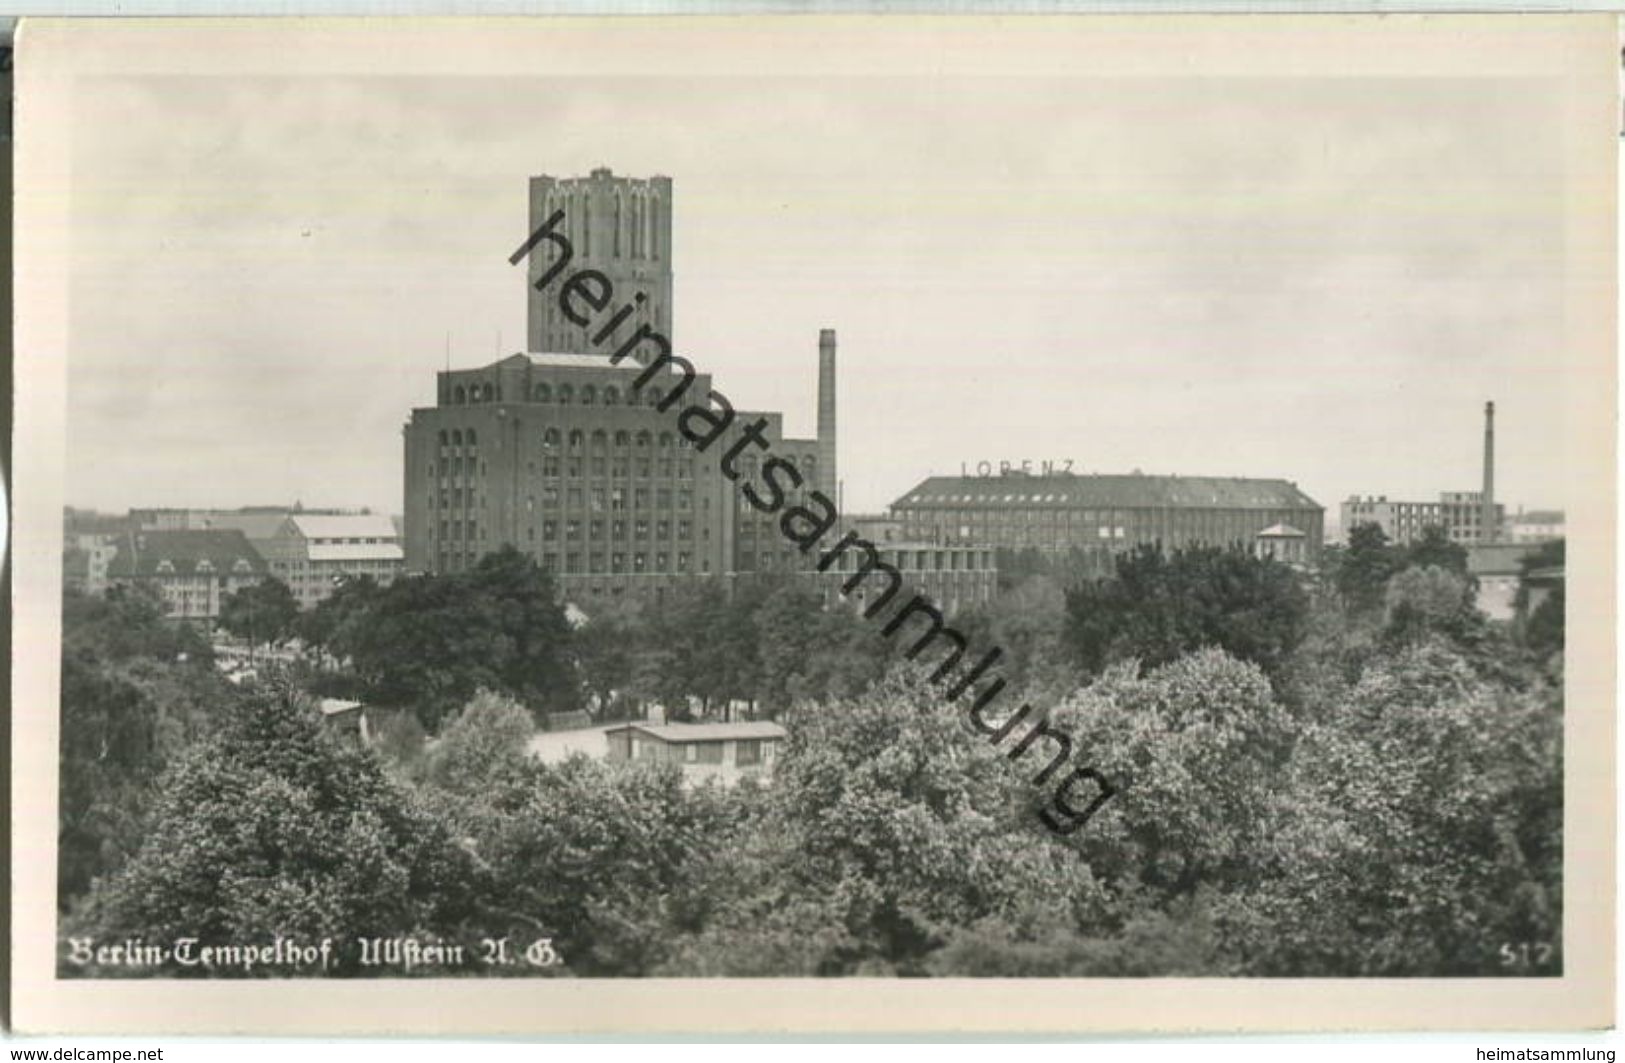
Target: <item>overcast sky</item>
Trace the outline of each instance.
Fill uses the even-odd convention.
[[[784,410],[789,431],[812,434],[818,328],[839,330],[841,461],[848,512],[878,510],[923,477],[982,459],[1073,458],[1079,470],[1293,479],[1330,512],[1352,491],[1418,500],[1479,485],[1483,401],[1499,407],[1498,496],[1510,506],[1557,506],[1563,379],[1550,366],[1563,341],[1562,127],[1553,100],[1519,81],[1187,78],[499,78],[495,77],[116,78],[78,95],[73,132],[68,502],[101,508],[294,502],[401,510],[401,428],[412,407],[431,404],[449,333],[453,367],[478,367],[524,343],[524,271],[505,260],[526,235],[528,176],[615,172],[673,177],[676,344],[740,407]]]

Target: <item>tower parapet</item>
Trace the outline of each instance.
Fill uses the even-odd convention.
[[[641,295],[629,332],[644,323],[671,340],[672,301],[671,226],[672,181],[663,175],[644,179],[615,176],[609,168],[596,168],[587,177],[561,178],[545,175],[530,178],[530,229],[533,233],[559,211],[565,215],[557,230],[569,240],[574,254],[570,269],[597,269],[629,300]],[[554,265],[559,252],[549,243],[531,253],[527,273],[527,347],[531,352],[602,354],[602,346],[591,345],[588,328],[571,321],[562,313],[555,293],[536,292],[533,284]]]

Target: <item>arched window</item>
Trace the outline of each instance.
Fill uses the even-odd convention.
[[[454,404],[467,404],[465,389],[460,385],[454,389],[453,396],[453,400]]]
[[[486,383],[483,390],[483,397],[485,401],[492,401],[494,397],[495,392],[492,384]]]
[[[584,192],[582,199],[581,217],[582,229],[582,245],[584,258],[592,255],[591,227],[591,203],[590,194]]]
[[[535,402],[542,403],[548,403],[552,401],[552,391],[546,383],[539,383],[534,387],[533,398]]]
[[[660,388],[650,388],[647,397],[647,404],[651,407],[658,407],[664,396]]]
[[[620,403],[620,392],[615,386],[609,386],[604,389],[603,400],[605,406],[618,406]]]
[[[562,384],[558,390],[558,402],[562,405],[569,405],[573,403],[574,395],[572,387],[567,384]]]
[[[477,446],[477,436],[475,430],[471,428],[466,432],[466,441],[471,448]]]
[[[657,196],[651,199],[651,237],[650,244],[651,258],[659,260],[661,251],[660,244],[660,227],[661,201]]]
[[[614,206],[614,236],[613,253],[615,257],[620,257],[622,250],[622,221],[623,205],[621,196],[617,194]]]
[[[568,445],[571,450],[579,450],[583,445],[584,437],[581,431],[578,429],[570,432],[568,438]]]
[[[462,434],[460,430],[453,430],[451,434],[451,442],[453,446],[460,446],[462,443]]]
[[[616,431],[614,439],[615,446],[618,448],[627,448],[630,444],[630,438],[629,433],[624,430]]]
[[[448,433],[444,430],[440,430],[438,436],[439,445],[444,448],[448,443]]]
[[[560,440],[560,434],[558,430],[553,428],[547,428],[543,434],[543,446],[547,449],[555,449],[559,446]]]
[[[636,446],[640,449],[648,449],[651,444],[651,434],[647,431],[640,431],[636,438]]]
[[[591,384],[582,386],[580,397],[580,404],[586,406],[595,405],[597,396],[595,388]]]
[[[595,430],[591,436],[591,446],[594,451],[601,451],[607,449],[608,441],[608,435],[602,430]]]
[[[661,449],[670,449],[673,444],[673,438],[670,432],[662,432],[658,438],[658,447]]]

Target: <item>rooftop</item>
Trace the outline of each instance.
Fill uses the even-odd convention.
[[[263,577],[266,571],[265,563],[243,532],[236,530],[186,530],[182,531],[153,531],[130,533],[118,539],[117,552],[109,566],[109,577],[183,576],[209,572],[221,575],[249,573]]]
[[[702,724],[680,723],[655,725],[635,722],[607,729],[611,732],[625,730],[638,730],[663,741],[675,744],[703,741],[768,739],[783,739],[787,734],[785,728],[777,723],[766,721],[748,721],[744,722]]]
[[[1032,504],[1109,508],[1198,507],[1318,509],[1323,508],[1288,480],[1182,476],[1122,475],[989,476],[931,476],[893,503],[893,507]]]
[[[394,523],[389,516],[380,514],[358,515],[295,515],[288,518],[300,534],[308,539],[367,539],[396,540],[397,534]]]

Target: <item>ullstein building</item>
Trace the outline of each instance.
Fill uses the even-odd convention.
[[[512,543],[553,574],[568,598],[588,602],[637,592],[661,596],[674,579],[809,570],[818,557],[799,554],[771,518],[742,503],[738,486],[719,471],[720,442],[700,454],[677,428],[677,407],[655,408],[682,377],[671,365],[655,376],[628,358],[618,365],[559,309],[556,287],[539,293],[534,284],[550,265],[541,253],[529,256],[527,327],[529,349],[477,369],[439,372],[435,406],[414,409],[405,428],[405,571],[448,573],[470,570],[487,552]],[[576,268],[597,268],[625,295],[642,294],[625,333],[644,323],[672,339],[671,180],[664,177],[631,180],[600,168],[584,179],[531,178],[529,202],[532,231],[562,209]],[[772,456],[795,463],[805,486],[787,495],[792,505],[814,488],[836,499],[836,336],[826,328],[818,337],[818,407],[815,439],[786,438],[781,414],[738,410],[738,423],[764,417]],[[994,585],[990,552],[940,547],[924,558],[911,549],[908,568],[954,574],[941,599],[985,599]],[[737,461],[743,481],[756,481],[761,458],[748,454]],[[702,396],[712,390],[709,375],[697,374],[685,393]],[[823,574],[826,593],[846,576],[838,569]],[[895,561],[904,544],[889,544],[882,556]]]

